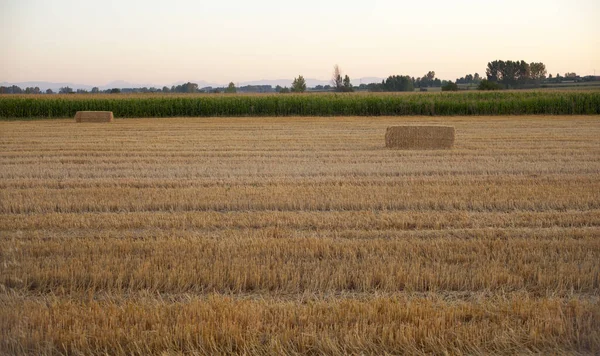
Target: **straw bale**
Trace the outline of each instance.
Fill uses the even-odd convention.
[[[114,119],[113,113],[110,111],[78,111],[75,116],[76,122],[112,122]]]
[[[390,148],[405,149],[449,149],[453,146],[455,138],[455,129],[451,126],[440,126],[426,125],[424,126],[396,126],[388,127],[385,136],[386,147]]]

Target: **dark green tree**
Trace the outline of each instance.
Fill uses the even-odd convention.
[[[414,85],[411,77],[407,76],[396,75],[390,76],[382,83],[383,90],[393,92],[414,91]]]
[[[237,89],[234,83],[232,82],[230,82],[228,86],[224,91],[226,93],[236,93],[237,91]]]
[[[291,91],[297,93],[301,93],[305,91],[306,89],[306,83],[304,78],[302,77],[304,76],[299,75],[297,79],[296,77],[293,82],[291,87]]]
[[[73,93],[73,89],[67,86],[66,87],[62,87],[59,89],[59,93],[62,94],[68,94]]]
[[[344,79],[343,80],[343,84],[342,91],[345,92],[350,92],[354,91],[351,81],[348,75],[345,75]]]

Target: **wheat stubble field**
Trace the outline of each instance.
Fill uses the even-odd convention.
[[[229,354],[427,354],[600,353],[600,119],[596,116],[512,116],[508,117],[453,117],[207,118],[129,119],[107,124],[75,124],[72,119],[0,123],[0,352],[11,354],[147,354],[152,353]],[[448,151],[405,151],[385,149],[383,136],[388,125],[424,123],[454,125],[457,133],[455,148]]]

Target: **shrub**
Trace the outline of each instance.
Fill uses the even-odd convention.
[[[483,79],[480,83],[478,87],[478,90],[501,90],[502,88],[502,86],[496,82],[487,80],[488,79]]]
[[[451,81],[449,81],[446,85],[442,86],[441,89],[443,91],[458,91],[458,87],[457,84]]]

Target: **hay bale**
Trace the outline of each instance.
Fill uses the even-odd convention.
[[[113,113],[110,111],[78,111],[75,116],[75,119],[77,123],[84,122],[112,122],[114,119]]]
[[[453,146],[455,138],[455,129],[451,126],[431,126],[396,126],[388,127],[385,135],[386,147],[390,148],[407,149],[449,149]]]

